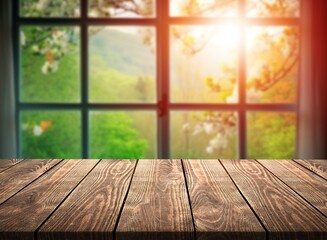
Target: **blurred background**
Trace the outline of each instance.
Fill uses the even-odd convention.
[[[22,0],[1,2],[0,63],[0,117],[0,158],[7,158],[228,158],[286,159],[293,158],[327,158],[326,141],[326,72],[325,61],[326,51],[325,2],[300,0],[177,0],[164,1],[146,0]]]

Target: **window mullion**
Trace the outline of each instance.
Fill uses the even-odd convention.
[[[169,113],[169,63],[169,1],[157,1],[157,17],[158,19],[156,27],[157,27],[157,76],[157,91],[158,102],[157,115],[158,120],[157,123],[157,130],[158,134],[157,138],[158,144],[158,157],[166,159],[170,157],[169,150],[169,133],[170,129],[169,124],[170,124]]]
[[[81,134],[82,154],[82,158],[89,158],[89,127],[88,104],[88,30],[87,13],[87,9],[88,5],[86,0],[81,0],[81,25],[80,23],[81,31],[81,127],[82,125]]]
[[[15,122],[16,140],[16,153],[18,158],[22,158],[21,143],[20,118],[20,110],[21,110],[19,106],[20,100],[20,69],[19,71],[20,63],[20,31],[19,10],[19,1],[17,1],[19,0],[13,1],[12,7],[13,25],[13,50],[14,58],[13,56],[14,62],[14,78],[15,82],[14,86],[15,94],[15,114],[16,118]]]
[[[239,150],[238,157],[245,159],[246,157],[246,147],[247,149],[246,142],[246,26],[242,20],[239,26],[240,31],[239,44],[239,59],[238,63],[239,89],[239,103],[240,107],[239,112]],[[245,19],[246,5],[246,0],[239,0],[239,12],[240,18]]]

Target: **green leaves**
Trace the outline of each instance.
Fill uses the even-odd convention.
[[[92,158],[136,158],[136,159],[145,157],[145,153],[148,147],[148,142],[144,139],[140,138],[138,131],[133,127],[133,119],[126,114],[121,112],[117,112],[103,113],[98,112],[92,114],[91,121],[91,150]]]

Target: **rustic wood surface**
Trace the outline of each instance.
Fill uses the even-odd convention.
[[[13,166],[19,162],[23,160],[21,159],[0,159],[0,172],[1,172]]]
[[[325,180],[320,177],[316,175],[311,174],[307,169],[303,168],[297,164],[290,160],[279,161],[277,162],[274,160],[263,160],[259,161],[262,165],[272,172],[280,179],[286,184],[309,202],[314,206],[326,216],[327,216],[327,185]]]
[[[218,160],[184,160],[185,173],[189,190],[191,203],[198,240],[215,239],[265,239],[266,232],[251,210]]]
[[[113,239],[113,231],[127,191],[132,175],[134,169],[136,165],[136,161],[124,160],[111,160],[109,161],[101,161],[75,190],[40,229],[38,233],[38,239],[77,239],[81,240],[96,239]]]
[[[323,177],[326,170],[326,160],[149,160],[50,160],[7,160],[0,160],[0,240],[22,239],[31,240],[67,240],[78,239],[103,240],[107,239],[132,240],[182,240],[195,239],[199,240],[222,239],[314,239],[323,240],[327,239],[327,180]]]
[[[42,174],[55,165],[59,163],[59,160],[28,160],[20,162],[19,168],[8,168],[7,170],[0,173],[0,193],[1,191],[0,200],[0,204],[16,193]]]
[[[35,232],[38,228],[69,194],[75,187],[87,174],[98,161],[69,160],[71,161],[64,161],[55,166],[51,171],[47,172],[41,177],[21,191],[12,198],[0,205],[0,238],[8,240],[25,239],[34,239],[29,237],[31,233]]]
[[[141,240],[148,239],[172,240],[177,239],[194,239],[194,231],[192,219],[182,167],[181,160],[139,160],[137,168],[135,172],[129,192],[116,232],[116,239],[137,239]]]
[[[327,180],[327,160],[294,160],[298,163],[302,165],[310,170],[314,172],[322,177]]]
[[[224,166],[235,182],[236,184],[269,232],[269,239],[326,239],[327,235],[327,219],[323,215],[275,176],[256,161],[254,160],[239,161],[229,160],[221,160]]]

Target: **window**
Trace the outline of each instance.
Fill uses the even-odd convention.
[[[174,0],[166,1],[144,0],[80,0],[65,1],[21,0],[15,1],[14,16],[16,40],[16,100],[19,155],[25,158],[231,158],[291,158],[295,156],[296,146],[299,75],[300,0],[229,0],[225,1],[203,0]]]

